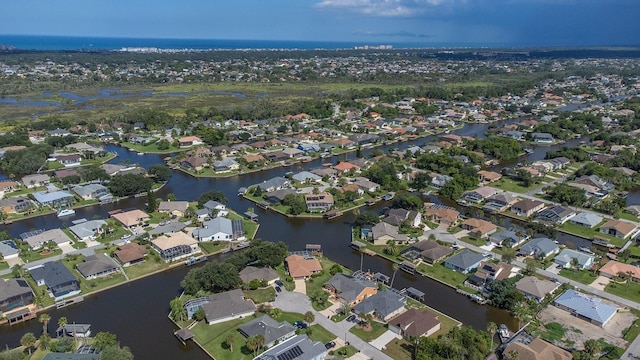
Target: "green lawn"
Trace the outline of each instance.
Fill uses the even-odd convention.
[[[357,326],[352,327],[349,331],[353,334],[365,341],[369,342],[375,339],[384,333],[387,329],[387,325],[380,323],[376,321],[372,321],[370,328],[361,328]]]
[[[79,272],[75,269],[75,265],[82,262],[83,256],[71,256],[63,259],[62,262],[74,275],[79,280],[81,291],[85,294],[106,288],[123,282],[126,280],[123,274],[119,272],[117,273],[91,280],[87,280],[82,277]]]
[[[170,265],[164,262],[156,262],[153,257],[147,256],[145,261],[128,267],[123,268],[129,279],[133,279],[161,270],[165,269]]]
[[[508,178],[503,177],[499,180],[492,183],[491,182],[491,186],[504,190],[519,193],[526,193],[542,185],[541,183],[535,183],[528,187],[524,187],[518,182]]]
[[[403,338],[404,339],[394,339],[389,343],[386,346],[382,351],[393,359],[396,360],[413,360],[413,344]]]
[[[612,281],[606,286],[605,291],[607,292],[636,302],[640,302],[640,283],[635,282],[619,284]]]
[[[479,239],[475,237],[467,236],[466,236],[459,239],[463,242],[471,244],[479,247],[484,245],[486,244],[488,240],[487,238],[483,239]]]
[[[247,219],[243,217],[243,216],[232,211],[229,211],[228,218],[232,220],[236,220],[239,219],[243,221],[243,224],[246,238],[250,240],[254,239],[256,234],[258,230],[259,224],[253,221]]]
[[[9,269],[9,266],[7,262],[5,261],[0,261],[0,270],[4,270]]]
[[[351,345],[347,345],[328,353],[333,353],[333,354],[338,356],[341,358],[345,359],[350,357],[357,353],[358,351],[356,348]]]
[[[295,288],[295,284],[293,281],[289,281],[287,280],[288,276],[286,273],[284,264],[281,264],[275,268],[275,271],[280,275],[280,279],[284,284],[285,289],[288,291],[293,291]]]
[[[225,248],[228,248],[229,246],[228,242],[224,241],[213,241],[209,242],[200,242],[199,245],[202,250],[207,254],[211,254],[219,251]]]
[[[336,339],[336,335],[330,332],[318,324],[313,324],[307,329],[312,331],[308,334],[311,340],[315,341],[319,341],[323,343],[326,343]]]
[[[581,270],[579,271],[567,269],[562,269],[559,274],[559,275],[581,283],[588,285],[597,279],[597,275],[595,275],[591,272],[587,270]]]
[[[640,218],[637,217],[637,216],[624,212],[620,212],[619,215],[620,219],[628,220],[631,221],[636,222],[640,222]]]
[[[47,258],[51,258],[56,256],[60,256],[62,254],[62,250],[61,249],[56,247],[56,248],[51,251],[43,251],[45,250],[39,251],[29,251],[24,255],[20,256],[23,260],[34,261],[43,259]]]
[[[593,228],[588,228],[583,226],[572,224],[568,222],[564,223],[560,228],[562,230],[584,238],[591,239],[596,235],[605,237],[606,235],[601,233],[597,230],[605,221],[604,221],[599,224]]]
[[[24,276],[24,278],[33,290],[34,294],[40,301],[42,307],[52,306],[55,302],[53,298],[48,295],[47,287],[45,285],[39,286],[36,283],[30,275]]]
[[[464,282],[468,276],[464,274],[460,273],[454,271],[444,267],[443,263],[437,263],[432,266],[428,265],[422,262],[418,267],[418,272],[427,274],[432,277],[444,282],[454,287],[460,287]]]
[[[540,335],[540,337],[552,343],[559,341],[564,337],[565,331],[564,327],[560,324],[555,322],[544,324],[545,330]]]
[[[629,342],[633,342],[637,337],[640,333],[640,311],[635,310],[631,310],[632,313],[638,317],[629,328],[625,329],[623,332],[623,339]]]
[[[245,297],[249,298],[254,301],[254,303],[258,304],[260,303],[271,302],[275,300],[276,294],[274,287],[270,286],[261,289],[249,290],[244,290]]]
[[[217,359],[239,360],[244,359],[249,360],[254,358],[253,353],[245,346],[246,342],[244,337],[237,331],[237,327],[249,321],[254,319],[254,317],[247,317],[245,318],[232,320],[227,322],[211,325],[209,325],[204,322],[199,322],[192,330],[195,336],[195,340],[207,351],[213,355]],[[234,342],[231,350],[226,346],[225,341],[230,333],[234,338]]]
[[[319,289],[321,290],[324,285],[333,275],[328,271],[335,262],[323,257],[320,261],[323,268],[323,272],[319,276],[313,277],[306,281],[306,293],[310,294]],[[325,309],[331,305],[328,301],[322,306],[318,306],[318,304],[313,304],[314,309],[320,311]]]

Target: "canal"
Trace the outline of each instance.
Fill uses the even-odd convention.
[[[173,336],[173,324],[166,318],[169,301],[180,293],[180,281],[187,272],[188,268],[177,268],[86,298],[84,302],[64,309],[50,311],[51,321],[50,329],[55,327],[58,318],[65,315],[69,322],[91,323],[93,332],[108,331],[117,334],[122,344],[130,347],[137,358],[208,359],[206,355],[191,344],[183,347]],[[360,255],[349,248],[350,228],[355,216],[352,212],[331,221],[319,219],[290,219],[272,212],[256,209],[260,217],[260,228],[257,236],[267,241],[281,241],[287,244],[290,250],[300,250],[308,243],[321,244],[326,256],[351,269],[358,269],[360,265]],[[485,305],[479,305],[456,293],[454,289],[428,278],[398,272],[394,284],[396,288],[414,287],[424,292],[426,304],[477,329],[485,330],[487,322],[504,323],[516,329],[516,322],[508,312]],[[320,159],[297,166],[271,169],[229,178],[194,178],[176,170],[165,187],[158,192],[160,198],[171,192],[180,200],[196,200],[204,191],[215,190],[224,192],[229,201],[228,207],[243,213],[252,203],[236,195],[239,188],[248,186],[276,176],[283,176],[286,172],[313,169],[330,160],[336,163],[337,157],[330,159]],[[18,346],[20,337],[29,330],[38,336],[42,330],[41,324],[35,320],[24,324],[0,327],[0,346]],[[119,208],[144,207],[145,197],[120,200],[109,205],[87,207],[77,210],[74,219],[83,217],[89,219],[95,216],[106,217],[108,211]],[[14,236],[32,229],[47,229],[60,227],[62,223],[71,220],[61,220],[52,215],[17,222],[3,227]],[[108,145],[106,149],[119,154],[111,163],[137,163],[146,168],[154,164],[163,163],[164,155],[149,154],[140,155],[117,146]],[[364,270],[378,271],[390,275],[392,271],[391,263],[378,257],[364,256]],[[489,124],[472,124],[453,132],[458,134],[483,137]],[[389,145],[378,148],[386,152],[392,148],[404,149],[413,145],[422,145],[432,139],[423,138],[408,142]],[[575,246],[581,246],[583,240],[572,236],[560,235],[558,240],[563,243],[573,242]],[[536,147],[534,153],[527,155],[543,158],[545,152],[560,146]],[[366,210],[378,211],[390,203],[380,203]],[[363,154],[367,155],[374,149],[367,149]],[[442,201],[436,197],[431,197],[431,201]],[[510,220],[505,220],[508,227]]]

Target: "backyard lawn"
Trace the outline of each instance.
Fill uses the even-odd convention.
[[[244,295],[255,303],[258,304],[267,302],[271,302],[275,300],[276,294],[275,287],[269,286],[264,288],[252,290],[243,290]]]
[[[147,256],[146,260],[140,263],[130,266],[123,268],[129,279],[133,279],[167,268],[169,264],[162,262],[156,262],[153,257]]]
[[[404,339],[394,339],[387,344],[383,352],[395,360],[412,360],[413,344],[409,342],[403,338]]]

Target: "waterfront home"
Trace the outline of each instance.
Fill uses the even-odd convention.
[[[517,359],[545,360],[549,359],[558,360],[570,360],[574,358],[571,353],[561,348],[547,342],[537,337],[532,340],[530,336],[522,334],[526,336],[516,338],[516,340],[509,342],[505,349],[502,352],[505,357],[513,358],[512,353],[517,354]]]
[[[539,304],[547,295],[551,294],[560,287],[560,284],[552,281],[539,279],[534,276],[526,276],[521,279],[515,284],[516,289],[528,299],[533,300]]]
[[[14,214],[22,212],[27,210],[33,203],[30,199],[24,196],[16,196],[12,197],[0,199],[0,211],[6,214]]]
[[[599,224],[603,221],[603,217],[600,216],[593,213],[587,212],[580,212],[569,220],[569,223],[580,226],[588,228],[593,228]]]
[[[210,325],[250,316],[256,313],[256,306],[250,299],[246,299],[242,290],[238,289],[228,291],[216,293],[203,298],[198,298],[185,302],[185,308],[187,309],[188,315],[193,316],[194,313],[201,308],[205,311],[205,321]]]
[[[177,221],[170,221],[162,225],[159,225],[152,229],[147,232],[151,236],[161,235],[166,234],[170,234],[182,231],[186,228],[186,223]]]
[[[555,141],[552,135],[548,133],[532,133],[531,136],[534,142],[541,143],[552,143]]]
[[[614,185],[608,182],[603,180],[596,175],[586,175],[575,179],[572,183],[578,184],[582,184],[591,186],[597,188],[601,193],[607,194],[615,189]]]
[[[76,265],[76,268],[81,275],[87,280],[90,280],[110,275],[118,271],[118,267],[114,263],[109,257],[103,253],[97,253],[97,254],[84,257],[83,262]]]
[[[158,212],[170,214],[171,216],[178,217],[184,217],[187,210],[189,206],[189,201],[161,201],[158,205]]]
[[[196,136],[186,136],[188,137],[183,137],[179,139],[178,140],[179,146],[182,147],[187,147],[199,145],[203,144],[203,143],[202,139]]]
[[[263,182],[255,185],[265,192],[270,192],[290,187],[290,180],[283,177],[274,177]]]
[[[516,197],[510,193],[506,192],[502,193],[496,194],[488,198],[483,206],[483,210],[492,213],[501,212],[507,209],[519,200]]]
[[[637,231],[637,228],[634,224],[629,222],[612,219],[601,226],[599,230],[602,233],[614,236],[618,238],[625,239],[629,237]]]
[[[311,275],[322,271],[322,266],[319,260],[315,258],[307,258],[300,255],[292,254],[285,258],[285,263],[287,270],[289,274],[294,280],[305,279],[309,278]]]
[[[404,242],[408,241],[408,236],[405,234],[400,234],[398,231],[398,227],[392,225],[385,222],[380,222],[372,227],[371,232],[372,241],[374,245],[385,245],[392,240],[398,242]]]
[[[408,210],[399,208],[393,208],[385,211],[385,217],[381,220],[395,226],[399,226],[403,224],[406,224],[412,227],[419,227],[422,223],[422,214],[418,212],[412,210]]]
[[[629,278],[633,281],[640,282],[640,267],[619,262],[614,260],[610,260],[609,262],[599,269],[599,274],[608,278],[613,278],[623,275]]]
[[[73,323],[71,324],[65,324],[64,326],[60,326],[56,329],[56,333],[58,337],[61,335],[66,336],[82,338],[86,338],[90,337],[91,333],[91,324],[81,324]]]
[[[594,262],[594,256],[578,251],[566,248],[565,247],[553,260],[553,262],[563,268],[576,268],[582,270],[590,269]]]
[[[474,274],[473,274],[464,282],[469,286],[480,289],[491,282],[505,279],[511,277],[514,266],[504,262],[493,263],[493,262],[484,261],[480,263]]]
[[[372,314],[375,318],[386,322],[390,319],[406,311],[405,305],[407,301],[406,296],[393,289],[387,289],[365,298],[352,309],[357,314]]]
[[[120,245],[113,255],[116,260],[123,266],[126,267],[142,262],[147,254],[147,247],[134,242],[131,242]]]
[[[380,140],[380,136],[375,134],[368,134],[364,133],[366,134],[354,134],[349,136],[348,138],[352,141],[361,146],[366,146],[371,145]]]
[[[453,251],[450,247],[441,245],[435,241],[431,240],[423,240],[414,244],[403,252],[402,256],[410,260],[414,260],[415,258],[420,257],[424,261],[428,263],[433,264],[441,260],[453,252]]]
[[[431,179],[431,185],[439,189],[446,185],[449,182],[453,179],[451,176],[438,174],[434,174]]]
[[[131,229],[137,226],[141,226],[150,219],[150,216],[141,210],[137,209],[133,209],[125,212],[121,212],[111,215],[111,217],[118,221],[124,226],[129,229]]]
[[[69,229],[78,239],[82,241],[86,241],[95,240],[96,236],[102,233],[107,224],[104,220],[97,219],[93,220],[80,219],[73,222],[74,225],[70,226]]]
[[[269,160],[273,162],[283,162],[289,160],[289,156],[283,152],[281,151],[274,151],[272,152],[264,153],[263,156],[264,156]]]
[[[82,157],[80,154],[57,154],[52,158],[48,161],[54,160],[52,161],[57,161],[64,165],[66,167],[72,167],[79,166],[81,165]]]
[[[539,222],[548,223],[554,223],[563,224],[577,214],[571,208],[558,205],[552,205],[542,210],[535,215],[535,220]]]
[[[279,189],[281,190],[277,190],[269,192],[263,195],[264,198],[270,203],[276,205],[282,203],[287,195],[295,195],[297,194],[296,190],[292,189]]]
[[[49,136],[56,137],[61,137],[65,136],[70,135],[70,132],[68,130],[59,128],[55,128],[57,129],[46,131]]]
[[[419,310],[415,308],[412,308],[393,318],[388,321],[388,329],[394,333],[408,339],[415,339],[423,336],[427,337],[432,335],[440,329],[441,323],[438,318],[438,316],[431,312],[424,310]]]
[[[211,215],[215,212],[213,211],[218,211],[218,212],[226,210],[226,205],[217,201],[213,200],[208,200],[203,206],[203,208],[207,209]]]
[[[324,360],[327,354],[327,350],[324,345],[324,344],[319,341],[313,341],[305,334],[301,334],[290,338],[270,348],[253,359],[254,360],[294,359],[315,360]]]
[[[603,302],[601,298],[585,294],[572,289],[569,289],[553,301],[553,305],[568,312],[572,315],[596,325],[603,327],[612,319],[617,312],[618,308]]]
[[[243,228],[241,220],[234,220],[239,223],[234,225],[234,221],[223,217],[217,217],[203,223],[203,227],[193,230],[192,235],[194,238],[201,242],[216,241],[231,241],[243,236],[244,234]],[[242,229],[238,228],[242,226]]]
[[[43,191],[41,192],[36,192],[32,194],[34,198],[40,205],[45,206],[50,206],[55,208],[60,207],[64,207],[72,205],[75,201],[75,197],[70,193],[66,191],[57,191],[47,192]]]
[[[305,201],[307,212],[324,212],[330,210],[334,205],[334,201],[333,197],[330,193],[324,192],[316,194],[311,193],[305,195]]]
[[[282,154],[283,152],[288,158],[293,159],[302,157],[305,153],[306,152],[302,150],[297,148],[289,148],[289,147],[282,150]]]
[[[516,214],[517,216],[528,217],[543,209],[547,205],[543,202],[538,200],[528,199],[524,199],[513,204],[510,210]]]
[[[516,231],[509,229],[505,229],[501,231],[493,234],[489,236],[489,241],[497,245],[503,245],[509,247],[515,247],[519,245],[528,239],[528,236],[522,232]]]
[[[462,222],[461,226],[464,230],[468,230],[469,235],[480,239],[485,238],[492,234],[496,232],[498,227],[494,224],[488,221],[480,219],[475,218],[471,218]]]
[[[452,256],[444,261],[444,266],[449,269],[466,274],[475,269],[479,266],[482,261],[486,259],[482,254],[476,253],[471,251],[467,249],[465,249],[460,252]]]
[[[365,192],[375,192],[379,190],[380,189],[380,185],[366,178],[362,177],[357,177],[353,183],[355,185],[360,189]]]
[[[302,183],[306,183],[319,182],[322,178],[322,177],[308,171],[301,171],[301,172],[294,174],[291,178],[296,181]]]
[[[204,167],[209,166],[208,160],[209,159],[205,157],[193,156],[189,156],[181,161],[180,165],[186,169],[191,169],[197,171],[204,169]]]
[[[239,326],[238,331],[246,338],[254,336],[262,336],[264,340],[263,347],[269,348],[296,335],[297,328],[288,322],[286,321],[278,322],[266,314],[259,317]]]
[[[28,245],[31,250],[38,250],[42,248],[45,244],[50,243],[54,243],[58,246],[69,245],[72,243],[72,239],[65,233],[60,229],[52,229],[45,231],[37,231],[25,233],[21,235],[22,240]]]
[[[491,171],[484,170],[480,170],[479,172],[478,170],[479,181],[482,183],[488,183],[496,181],[502,179],[502,174]]]
[[[54,172],[54,176],[59,180],[62,180],[70,176],[80,176],[77,170],[73,169],[61,169],[63,170],[58,170]]]
[[[261,267],[247,266],[239,272],[240,278],[244,284],[249,283],[254,280],[263,281],[270,285],[280,278],[279,274],[270,267]]]
[[[203,222],[211,219],[210,212],[208,209],[204,208],[202,209],[197,209],[195,212],[195,216],[197,217],[197,221],[199,222]]]
[[[349,162],[343,161],[333,167],[335,170],[341,173],[345,173],[351,171],[352,169],[355,173],[360,171],[360,167],[356,165]]]
[[[435,223],[442,224],[449,226],[457,223],[460,213],[455,209],[442,206],[438,205],[433,205],[426,208],[424,212],[424,215],[426,219]]]
[[[20,253],[20,249],[17,246],[13,240],[1,240],[0,243],[0,255],[1,257],[4,261],[18,258]]]
[[[32,304],[34,300],[34,295],[32,290],[24,278],[18,278],[16,279],[0,279],[0,313],[5,314],[13,310]]]
[[[328,140],[328,142],[340,148],[351,148],[355,147],[355,142],[347,138],[339,138],[337,139],[332,139]]]
[[[493,188],[489,187],[481,187],[474,190],[465,193],[462,198],[467,201],[478,203],[496,194],[497,190]]]
[[[559,247],[555,242],[548,238],[544,237],[535,238],[530,241],[518,249],[518,256],[532,256],[538,259],[543,259],[551,255],[559,253]]]
[[[29,269],[30,274],[38,286],[46,286],[50,294],[57,300],[67,297],[79,294],[80,292],[80,283],[72,273],[61,263],[51,261]]]
[[[237,170],[240,168],[240,164],[232,158],[226,158],[221,160],[213,162],[213,170],[216,172],[227,172]]]
[[[79,196],[83,200],[98,200],[103,197],[110,195],[109,189],[102,184],[92,183],[93,184],[75,185],[71,190]]]
[[[201,252],[197,241],[188,235],[182,232],[177,232],[169,235],[163,235],[151,241],[152,248],[159,253],[162,259],[166,262],[177,260],[189,257]]]
[[[366,299],[368,297],[377,293],[378,289],[377,284],[374,282],[361,277],[353,277],[353,276],[341,273],[337,273],[323,285],[323,288],[329,292],[335,300],[345,303],[352,307]]]

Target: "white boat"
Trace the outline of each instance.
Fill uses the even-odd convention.
[[[63,208],[64,209],[60,209],[56,212],[56,216],[59,218],[68,216],[75,215],[75,211],[76,210]]]

